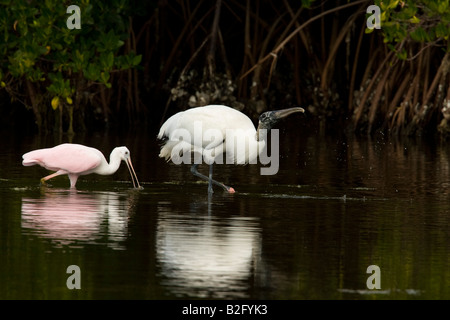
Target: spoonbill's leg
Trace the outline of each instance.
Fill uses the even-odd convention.
[[[230,187],[227,186],[213,179],[212,178],[212,164],[210,167],[210,176],[208,177],[198,172],[197,168],[199,164],[193,164],[191,168],[191,173],[196,176],[200,178],[209,182],[208,191],[210,193],[212,193],[212,184],[219,186],[229,193],[233,193],[235,192],[234,188]]]
[[[69,176],[71,188],[75,188],[76,183],[79,176],[74,174],[70,174],[67,176]],[[134,185],[134,181],[133,179],[133,183]]]
[[[47,180],[48,180],[60,175],[62,175],[68,173],[62,170],[60,170],[54,173],[44,177],[40,179],[41,184],[45,185]]]

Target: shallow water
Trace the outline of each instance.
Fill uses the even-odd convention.
[[[225,165],[215,167],[215,178],[237,189],[236,194],[227,194],[217,188],[210,198],[207,194],[207,184],[192,176],[187,165],[175,165],[158,158],[158,145],[153,134],[141,133],[76,135],[72,141],[96,147],[108,155],[114,146],[125,145],[130,149],[132,161],[144,190],[134,190],[125,164],[112,176],[85,175],[79,179],[76,190],[70,190],[68,177],[57,177],[46,187],[40,187],[39,179],[49,173],[43,168],[21,166],[21,155],[33,149],[52,146],[68,139],[62,138],[14,135],[1,143],[0,168],[0,299],[176,299],[450,299],[450,201],[450,149],[431,140],[391,140],[381,135],[369,140],[337,135],[298,134],[287,129],[280,132],[280,171],[274,176],[259,175],[260,165],[235,166]],[[69,289],[67,268],[73,264],[79,267],[81,289]],[[367,268],[373,264],[379,267],[380,289],[369,289]]]

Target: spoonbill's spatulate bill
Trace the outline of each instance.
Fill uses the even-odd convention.
[[[212,174],[214,159],[221,154],[226,154],[227,163],[251,163],[255,160],[265,147],[267,134],[262,133],[263,129],[267,132],[280,120],[293,113],[300,112],[304,113],[304,109],[299,107],[265,112],[260,115],[257,129],[250,118],[238,110],[222,105],[207,105],[209,106],[198,107],[177,113],[169,118],[161,127],[157,138],[164,141],[159,156],[168,160],[179,154],[188,153],[193,151],[200,151],[210,166],[209,177],[201,174],[197,171],[198,163],[194,163],[190,169],[193,174],[209,182],[208,192],[213,193],[212,184],[219,186],[230,193],[235,193],[234,189],[222,183],[212,179]],[[206,137],[199,139],[192,138],[189,142],[179,136],[186,136],[195,137],[196,133],[201,132],[206,133],[211,130],[221,133],[223,139],[217,139],[213,142]],[[246,147],[236,150],[234,140],[246,141]]]
[[[117,171],[122,160],[126,163],[132,178],[134,188],[142,189],[139,183],[130,158],[130,152],[127,147],[117,147],[110,153],[110,162],[108,163],[103,154],[97,149],[78,144],[64,143],[51,148],[47,148],[31,151],[23,155],[23,160],[22,164],[25,166],[39,165],[49,170],[56,172],[40,179],[44,185],[46,181],[57,176],[67,174],[70,180],[70,187],[74,189],[79,176],[94,173],[102,175],[111,175]]]

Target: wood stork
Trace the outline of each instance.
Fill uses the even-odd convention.
[[[213,163],[224,163],[220,160],[225,152],[227,163],[239,164],[253,163],[266,145],[267,132],[281,119],[293,113],[300,112],[305,113],[304,109],[299,107],[265,112],[260,115],[257,130],[249,117],[237,110],[223,105],[208,105],[206,106],[193,108],[177,113],[169,118],[161,127],[157,138],[163,141],[160,152],[159,157],[171,160],[176,164],[180,164],[180,158],[193,153],[201,154],[205,163],[209,164],[209,177],[198,172],[197,167],[201,162],[195,161],[191,168],[191,173],[200,178],[208,181],[208,192],[213,193],[212,183],[231,193],[235,193],[235,189],[213,179]],[[245,148],[235,148],[239,145]],[[184,163],[192,163],[186,161]]]

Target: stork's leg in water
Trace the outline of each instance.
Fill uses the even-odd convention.
[[[213,170],[212,167],[213,165],[211,163],[209,173],[209,177],[206,176],[198,172],[197,168],[199,164],[193,164],[191,168],[191,173],[196,176],[200,178],[209,182],[208,189],[209,194],[210,193],[214,193],[213,192],[212,184],[219,186],[229,193],[233,193],[236,191],[231,187],[229,187],[213,179],[212,178],[212,174]]]
[[[209,171],[208,188],[208,193],[211,194],[214,192],[212,187],[212,183],[213,179],[212,180],[213,168],[213,164],[210,164],[209,167]]]

